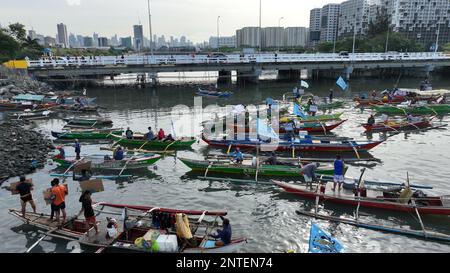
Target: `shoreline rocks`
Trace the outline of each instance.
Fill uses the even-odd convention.
[[[23,122],[11,122],[0,123],[0,158],[3,158],[0,162],[0,178],[13,177],[32,173],[33,171],[44,167],[46,162],[48,153],[54,149],[52,142],[44,137],[41,133],[25,127]]]

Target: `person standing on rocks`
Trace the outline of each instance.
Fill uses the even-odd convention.
[[[26,208],[26,204],[29,202],[31,205],[34,212],[35,214],[36,212],[36,206],[33,199],[31,192],[33,189],[33,185],[27,181],[25,176],[21,176],[19,184],[16,186],[16,190],[20,195],[21,204],[22,210],[22,215],[25,219]]]
[[[74,145],[76,156],[76,160],[80,160],[81,159],[80,155],[81,151],[81,144],[80,144],[78,139],[75,140],[75,145]]]

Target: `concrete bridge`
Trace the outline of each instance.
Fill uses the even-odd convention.
[[[51,59],[28,60],[28,70],[36,77],[42,80],[55,79],[100,79],[106,77],[113,79],[116,75],[132,73],[148,74],[150,79],[156,81],[157,73],[170,72],[219,71],[219,79],[226,81],[231,78],[232,71],[236,71],[238,80],[257,81],[263,70],[278,70],[280,78],[298,79],[301,70],[307,70],[310,78],[333,77],[341,75],[347,78],[361,76],[372,76],[393,73],[398,75],[400,70],[405,75],[411,73],[422,77],[439,68],[450,68],[450,55],[442,53],[426,52],[418,52],[416,53],[392,53],[320,54],[249,54],[242,55],[236,54],[226,55],[222,54],[202,55],[191,54],[187,55],[138,55],[87,57],[58,57]]]

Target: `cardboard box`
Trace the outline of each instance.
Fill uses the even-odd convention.
[[[43,191],[43,197],[46,204],[47,205],[51,204],[52,200],[51,199],[52,195],[53,195],[51,191],[51,188],[49,188]],[[66,184],[61,184],[66,187],[67,192],[66,196],[67,195],[69,191],[68,190],[68,185]]]
[[[82,181],[78,183],[80,183],[80,187],[83,192],[88,189],[91,193],[102,192],[104,191],[104,188],[103,183],[101,179],[96,179],[94,180]]]
[[[18,182],[10,183],[10,190],[13,196],[14,195],[18,195],[19,193],[16,189],[17,185],[21,182],[20,181]],[[32,179],[28,179],[24,182],[30,184],[33,186],[34,186],[33,181],[32,183]]]
[[[74,173],[77,174],[81,174],[81,171],[84,170],[90,171],[91,170],[91,166],[92,162],[90,161],[86,162],[82,162],[78,163],[74,166]]]

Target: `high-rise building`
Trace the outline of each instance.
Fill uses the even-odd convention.
[[[79,44],[76,37],[73,33],[70,33],[69,38],[69,46],[72,47],[78,47],[79,45]]]
[[[280,27],[267,27],[262,29],[262,47],[265,48],[273,48],[280,47],[284,46],[284,28]]]
[[[309,29],[304,27],[289,27],[285,29],[284,30],[284,39],[283,46],[288,47],[304,47],[308,44]]]
[[[340,4],[327,4],[322,8],[321,13],[321,19],[320,42],[333,42],[337,40],[337,36],[339,20],[340,8]]]
[[[69,47],[69,43],[67,31],[66,25],[65,25],[62,23],[61,23],[57,25],[57,30],[58,34],[57,35],[58,39],[58,43],[62,46],[66,48]]]
[[[84,45],[84,37],[81,35],[77,35],[76,38],[77,38],[77,42],[80,47],[83,47]]]
[[[309,46],[313,46],[317,45],[320,41],[321,21],[321,8],[315,8],[317,9],[312,9],[310,12],[310,19],[309,32],[310,30],[309,37]]]
[[[45,38],[44,36],[44,45],[47,46],[56,46],[57,42],[56,39],[50,36],[46,36]]]
[[[131,50],[132,46],[132,37],[127,37],[123,38],[120,38],[120,45],[123,47],[130,48]]]
[[[236,31],[236,39],[237,47],[241,48],[250,47],[259,47],[261,42],[261,32],[259,27],[245,27],[241,29]]]
[[[209,46],[212,48],[224,47],[235,48],[236,46],[236,36],[232,36],[228,37],[223,36],[218,39],[217,37],[210,37],[209,42]]]
[[[110,42],[111,40],[111,46],[117,46],[119,45],[119,41],[116,33],[111,39]]]
[[[108,47],[108,39],[105,37],[99,37],[98,40],[98,46],[101,47]]]
[[[341,3],[340,8],[338,35],[339,39],[353,36],[356,32],[356,35],[366,35],[368,31],[370,22],[376,18],[377,11],[380,6],[380,0],[349,0]]]
[[[37,39],[37,36],[36,31],[32,30],[29,30],[28,32],[28,36],[29,38],[35,40],[33,39]]]
[[[92,37],[87,36],[83,38],[83,43],[84,47],[94,47],[95,45],[94,46],[94,41]]]
[[[37,34],[36,39],[37,39],[39,44],[42,46],[46,45],[45,44],[45,39],[44,35]]]
[[[98,34],[94,32],[92,37],[93,39],[93,46],[97,47],[98,45],[98,40],[99,36]]]
[[[138,51],[141,51],[143,47],[144,38],[143,33],[143,26],[141,25],[135,25],[133,26],[134,36],[134,49]]]
[[[450,42],[450,1],[446,0],[416,0],[412,1],[398,0],[382,0],[382,7],[385,7],[391,18],[391,23],[395,32],[396,31],[404,34],[409,38],[414,40],[417,42],[432,47],[428,49],[434,49],[433,47],[439,37],[438,43],[441,45]]]

